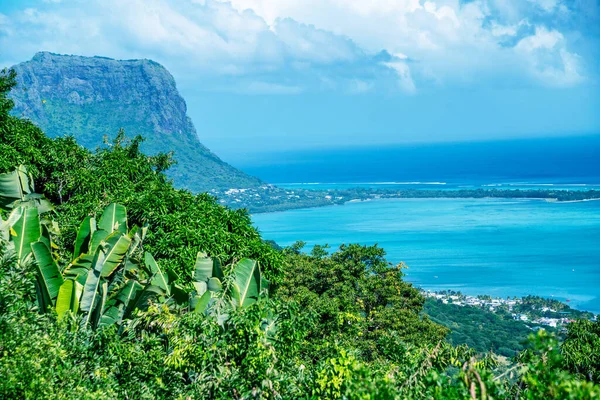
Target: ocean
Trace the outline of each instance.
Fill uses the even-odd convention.
[[[302,150],[260,154],[233,165],[268,182],[280,185],[317,183],[342,185],[400,183],[444,183],[446,187],[521,184],[526,185],[568,185],[572,188],[584,184],[600,184],[600,135],[568,138],[529,139],[479,142],[397,145],[375,147]],[[440,185],[424,186],[439,189]]]
[[[470,199],[396,199],[348,203],[342,206],[332,206],[253,215],[252,219],[264,238],[273,240],[282,246],[288,246],[298,240],[306,241],[308,251],[314,244],[329,245],[334,249],[343,243],[376,244],[386,250],[388,261],[394,263],[405,262],[408,267],[405,279],[424,289],[439,290],[451,289],[472,295],[485,294],[502,297],[511,296],[537,295],[567,301],[576,308],[600,313],[600,201],[561,203],[536,200]]]
[[[333,249],[344,243],[376,244],[386,249],[388,261],[395,263],[404,262],[408,265],[405,279],[424,289],[439,290],[450,289],[473,295],[512,296],[537,295],[562,300],[577,308],[600,313],[600,201],[555,203],[539,200],[471,199],[399,199],[349,203],[345,205],[253,215],[253,221],[264,237],[286,247],[299,239],[307,243],[307,249],[316,244],[329,244]],[[244,166],[246,171],[282,186],[320,189],[357,187],[439,189],[473,188],[552,189],[579,190],[600,189],[600,136],[583,138],[410,146],[379,148],[327,150],[268,155],[252,166]]]

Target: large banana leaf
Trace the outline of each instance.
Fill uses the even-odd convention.
[[[248,259],[244,259],[236,264],[232,272],[233,274],[233,281],[231,287],[231,296],[234,304],[241,307],[245,307],[252,304],[257,301],[260,293],[261,277],[259,266],[257,261]]]
[[[194,304],[193,303],[194,312],[198,313],[202,313],[206,310],[211,299],[211,293],[208,291],[201,296],[196,298]]]
[[[216,292],[221,292],[222,290],[222,285],[221,281],[217,278],[210,278],[207,283],[207,287],[209,291]]]
[[[202,296],[208,289],[207,283],[205,282],[193,282],[193,285],[198,296]]]
[[[96,231],[96,222],[95,218],[88,216],[84,220],[80,226],[78,232],[74,247],[73,260],[83,253],[87,253],[90,248],[90,244],[93,233]]]
[[[52,306],[59,293],[61,286],[64,282],[57,265],[56,265],[48,248],[43,242],[37,242],[30,245],[35,258],[38,271],[36,279],[36,286],[38,293],[38,303],[42,312],[47,310],[48,306]]]
[[[56,302],[56,311],[58,315],[58,320],[62,319],[65,314],[70,310],[74,315],[79,311],[80,298],[83,291],[83,285],[72,279],[68,279],[61,285]]]
[[[219,280],[223,280],[223,273],[220,262],[217,258],[213,259],[207,256],[206,253],[199,252],[197,256],[194,273],[193,280],[196,282],[205,282],[214,277],[218,278]]]
[[[86,313],[83,323],[86,325],[92,320],[92,312],[102,296],[102,291],[100,287],[101,283],[101,273],[106,257],[105,249],[101,247],[96,252],[92,264],[92,268],[88,272],[86,281],[84,286],[84,290],[80,306],[82,311]]]
[[[9,215],[6,221],[0,221],[0,232],[4,241],[9,242],[11,235],[16,235],[16,231],[14,231],[13,227],[16,222],[22,217],[23,208],[19,207],[19,208],[13,210]]]
[[[18,206],[24,206],[37,209],[40,215],[50,211],[54,210],[54,207],[50,201],[46,199],[40,194],[31,193],[26,195],[22,200],[17,200],[7,206],[9,208],[14,208]]]
[[[21,165],[12,172],[0,175],[0,207],[6,209],[8,205],[16,201],[24,200],[25,196],[33,192],[34,190],[33,179],[27,172],[26,168]]]
[[[39,241],[41,241],[45,243],[47,247],[51,250],[56,249],[58,249],[58,247],[54,242],[52,239],[51,232],[52,227],[51,226],[51,222],[47,221],[41,221],[40,227],[41,229],[41,235]]]
[[[107,308],[100,320],[98,326],[105,326],[120,322],[121,321],[130,302],[135,300],[138,292],[143,289],[143,286],[134,280],[129,280],[125,285],[118,293],[117,295],[110,299],[107,303]]]
[[[103,241],[108,237],[110,233],[109,232],[104,230],[105,229],[98,229],[93,232],[89,244],[88,254],[95,254],[98,248]]]
[[[127,253],[132,240],[128,236],[117,231],[107,237],[105,241],[107,247],[106,252],[106,256],[101,274],[102,277],[109,277],[123,261]]]
[[[98,297],[98,301],[91,313],[90,323],[92,328],[95,329],[98,327],[99,323],[104,312],[107,300],[109,288],[108,290],[108,282],[102,280],[99,290],[101,295]]]
[[[11,232],[13,241],[15,245],[15,251],[19,260],[22,261],[31,253],[31,244],[38,241],[41,235],[41,228],[38,210],[34,208],[20,208],[22,212],[21,216],[12,227]]]
[[[63,272],[64,277],[73,279],[77,281],[84,286],[87,279],[88,273],[91,269],[95,258],[93,254],[82,254],[68,265]]]
[[[127,217],[126,208],[123,206],[118,204],[112,203],[106,207],[98,224],[98,229],[102,229],[110,234],[117,230],[124,234],[128,233],[127,232]]]
[[[151,284],[156,286],[163,290],[168,297],[170,295],[170,291],[168,275],[163,271],[150,253],[146,251],[145,256],[145,263],[147,267],[152,271],[153,275],[151,282]]]

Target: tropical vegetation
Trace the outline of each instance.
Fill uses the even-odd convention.
[[[14,84],[14,74],[5,70],[0,77],[0,350],[0,398],[97,399],[130,398],[285,399],[465,399],[590,399],[599,397],[600,323],[582,320],[570,325],[564,342],[541,329],[515,358],[509,359],[447,342],[448,329],[423,315],[424,297],[403,279],[403,266],[387,263],[384,250],[376,246],[345,245],[333,252],[318,246],[307,254],[300,243],[282,250],[262,240],[245,210],[233,211],[219,205],[212,196],[175,189],[163,173],[171,163],[170,155],[145,156],[139,149],[142,138],[127,139],[123,132],[96,152],[83,149],[70,137],[49,138],[29,121],[9,115],[11,103],[6,94]]]

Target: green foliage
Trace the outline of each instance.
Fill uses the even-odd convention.
[[[520,385],[515,389],[520,398],[529,399],[591,399],[600,397],[600,388],[591,382],[578,379],[564,369],[564,360],[561,355],[558,341],[541,329],[538,334],[530,338],[530,348],[519,356],[519,361],[523,364],[524,372],[520,380]]]
[[[455,345],[464,344],[480,352],[492,351],[497,354],[509,357],[513,357],[524,348],[524,343],[531,331],[523,322],[513,320],[511,313],[494,313],[475,307],[463,307],[451,304],[445,304],[438,300],[432,299],[427,299],[424,306],[424,311],[432,320],[450,329],[450,333],[448,337],[449,342]]]
[[[314,337],[330,341],[337,340],[357,346],[365,359],[372,359],[380,357],[393,357],[384,353],[398,351],[399,341],[415,344],[434,344],[444,339],[448,331],[420,315],[424,301],[418,290],[402,280],[402,265],[393,266],[384,259],[385,251],[377,246],[344,245],[330,256],[316,248],[310,255],[301,253],[301,243],[291,247],[287,252],[284,280],[276,292],[282,298],[298,302],[303,307],[313,310],[320,317],[320,324],[315,328]],[[392,340],[393,345],[382,345]]]
[[[581,318],[588,319],[593,317],[593,313],[578,310],[571,308],[568,304],[552,299],[544,298],[537,296],[525,296],[520,303],[516,304],[512,310],[516,313],[520,313],[528,315],[530,319],[537,319],[542,317],[551,318]]]
[[[568,325],[568,329],[566,337],[561,346],[561,353],[568,369],[572,372],[578,374],[583,378],[596,383],[600,383],[600,321],[578,320]]]
[[[8,112],[13,108],[14,102],[10,99],[7,96],[10,91],[16,84],[16,79],[17,73],[12,69],[3,68],[0,72],[0,121],[4,120],[8,116]]]

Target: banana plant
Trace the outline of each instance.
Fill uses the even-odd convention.
[[[40,214],[50,211],[54,208],[51,203],[41,195],[35,193],[34,181],[32,176],[28,172],[25,166],[21,165],[10,173],[0,174],[0,208],[5,209],[14,209],[20,206],[25,206],[38,209]]]
[[[144,265],[139,261],[136,253],[144,239],[148,227],[127,229],[127,213],[125,207],[117,204],[110,204],[105,208],[99,222],[93,217],[86,217],[79,227],[74,246],[73,260],[60,272],[46,244],[40,240],[31,245],[38,269],[38,279],[36,285],[38,292],[38,302],[41,312],[54,308],[60,320],[68,313],[82,315],[82,323],[93,328],[119,323],[136,309],[145,307],[151,299],[168,298],[170,294],[168,275],[164,273],[150,254],[146,252]]]
[[[145,252],[142,262],[139,250],[147,231],[147,226],[128,228],[126,207],[116,204],[110,204],[105,208],[99,221],[90,216],[83,220],[77,233],[71,262],[61,271],[52,252],[57,247],[52,241],[52,234],[58,234],[58,228],[54,222],[41,216],[52,209],[52,205],[34,191],[33,179],[25,167],[21,166],[11,173],[0,175],[0,207],[10,213],[6,220],[0,219],[0,237],[16,254],[19,261],[26,262],[33,256],[37,270],[35,285],[40,313],[55,310],[60,320],[69,313],[82,316],[83,323],[94,328],[112,324],[118,324],[136,310],[146,308],[150,301],[172,302],[187,305],[196,312],[205,313],[213,306],[228,305],[234,308],[247,307],[255,302],[269,284],[261,275],[258,263],[245,258],[229,268],[230,273],[226,276],[218,259],[212,259],[202,252],[198,253],[192,281],[194,290],[190,292],[175,282],[179,279],[172,271],[164,271],[150,253]],[[226,318],[226,313],[218,316]]]
[[[56,248],[51,238],[51,234],[58,234],[57,224],[41,215],[53,209],[51,203],[38,194],[34,193],[34,186],[33,179],[24,166],[20,166],[12,172],[0,175],[0,208],[10,213],[5,221],[0,217],[0,238],[6,245],[9,251],[14,251],[19,262],[23,263],[27,261],[32,251],[30,244],[42,240],[49,248]]]
[[[246,307],[256,302],[263,291],[268,288],[268,282],[261,274],[258,262],[250,259],[243,259],[233,265],[229,274],[225,276],[219,260],[208,257],[205,253],[200,252],[197,256],[192,282],[194,287],[194,292],[191,297],[190,308],[199,313],[205,313],[216,301],[226,302],[234,308]]]

